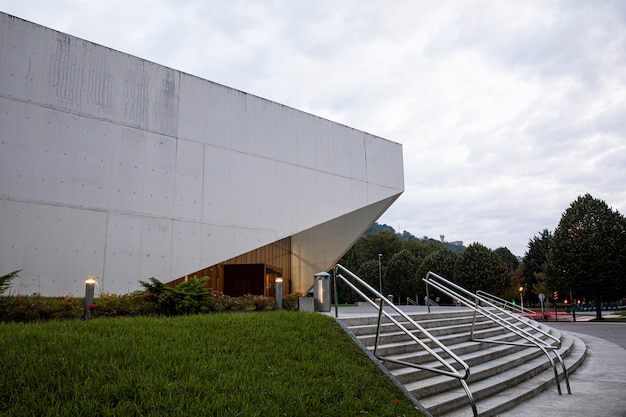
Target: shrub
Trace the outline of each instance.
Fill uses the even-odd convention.
[[[0,321],[7,322],[27,322],[42,321],[54,319],[65,319],[78,318],[84,315],[83,307],[84,299],[70,296],[49,298],[51,297],[43,297],[37,293],[30,296],[23,296],[19,294],[15,296],[0,297]]]
[[[208,278],[204,277],[202,278],[191,278],[188,280],[181,283],[175,288],[166,287],[165,290],[172,293],[173,300],[178,314],[192,314],[209,311],[209,291],[206,285]]]
[[[122,295],[108,294],[104,293],[94,300],[94,305],[91,309],[93,318],[101,316],[107,317],[120,316],[134,316],[155,314],[157,311],[157,305],[149,300],[142,291],[137,291],[132,293]]]
[[[271,310],[275,309],[276,305],[275,299],[271,297],[266,297],[258,295],[253,296],[254,303],[255,305],[257,310]]]
[[[298,309],[299,297],[301,297],[304,295],[302,293],[296,292],[297,293],[293,293],[289,294],[283,298],[283,309],[292,311],[296,311]]]
[[[193,278],[181,284],[176,288],[170,288],[153,278],[147,282],[139,281],[145,289],[122,295],[101,293],[89,307],[93,318],[103,317],[161,315],[180,315],[229,311],[254,310],[272,310],[276,308],[275,298],[249,294],[239,297],[231,297],[221,292],[211,290],[205,285],[208,279],[206,277],[199,279]],[[30,296],[0,296],[0,322],[29,322],[59,319],[79,319],[85,316],[85,299],[69,296],[59,297],[43,297],[37,293]],[[288,310],[297,310],[299,292],[285,297],[283,303],[284,308]]]
[[[7,291],[10,286],[11,281],[15,278],[19,276],[19,272],[21,272],[21,270],[17,270],[12,272],[11,272],[3,276],[0,276],[0,295],[1,295],[6,291]]]

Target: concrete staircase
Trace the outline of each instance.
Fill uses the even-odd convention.
[[[470,334],[474,315],[471,310],[460,307],[455,311],[414,313],[409,315],[469,365],[471,374],[467,382],[476,403],[479,415],[483,417],[495,416],[548,389],[554,390],[554,396],[559,395],[555,383],[554,372],[546,355],[538,348],[470,341]],[[382,361],[391,376],[404,386],[433,416],[473,416],[468,398],[457,379],[387,361]],[[383,317],[377,355],[413,363],[442,367],[431,356],[392,323]],[[536,322],[543,330],[560,339],[562,344],[559,352],[570,374],[581,365],[586,355],[586,347],[581,340]],[[340,320],[352,335],[360,341],[366,349],[373,352],[378,316],[360,317],[339,317]],[[522,341],[519,336],[479,316],[474,327],[474,338],[504,341]],[[559,365],[562,395],[568,395],[566,383]],[[427,340],[417,334],[423,340]]]

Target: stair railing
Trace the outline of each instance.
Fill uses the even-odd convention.
[[[336,264],[333,270],[335,297],[335,313],[338,318],[337,279],[341,280],[360,296],[366,302],[378,309],[378,320],[373,354],[381,361],[391,362],[448,376],[455,378],[459,381],[467,396],[475,417],[478,416],[476,405],[472,394],[466,382],[470,375],[470,368],[465,362],[434,336],[431,334],[408,315],[387,299],[378,291],[356,275],[340,264]],[[442,367],[427,366],[387,357],[377,355],[382,316],[384,316],[401,330],[432,357],[442,365]],[[451,359],[449,361],[429,346],[415,334],[416,332],[422,335]],[[413,330],[408,328],[389,312],[384,310],[385,306],[404,319]],[[380,302],[372,301],[372,296]],[[346,278],[341,274],[346,274],[350,279]],[[360,288],[366,290],[368,294],[364,293]],[[355,285],[351,280],[355,281],[359,286]]]
[[[492,303],[503,309],[515,312],[517,314],[530,317],[535,315],[535,312],[529,309],[517,304],[515,304],[509,301],[488,293],[479,289],[476,294],[482,297],[488,299]]]
[[[542,334],[546,337],[552,339],[555,344],[554,347],[558,350],[561,346],[561,340],[545,331],[531,321],[530,317],[535,315],[534,311],[524,308],[503,299],[481,290],[477,290],[476,294],[506,311],[512,311],[524,317],[528,317],[528,321],[525,321],[525,325],[533,329],[533,330]],[[512,315],[518,320],[518,316]]]
[[[478,294],[474,294],[452,282],[432,272],[428,272],[424,280],[428,296],[430,286],[453,298],[474,311],[474,319],[470,336],[470,340],[481,342],[531,347],[535,347],[541,350],[547,357],[554,372],[558,393],[562,394],[559,375],[554,359],[548,352],[552,352],[562,367],[568,393],[571,394],[568,373],[563,360],[557,350],[561,345],[558,339],[533,325],[529,324],[529,320],[511,312],[499,307],[488,299]],[[479,314],[523,339],[527,342],[509,342],[475,338],[474,333],[476,314]],[[528,330],[528,327],[553,341],[550,343]]]

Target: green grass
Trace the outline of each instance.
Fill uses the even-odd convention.
[[[314,313],[276,311],[267,313],[198,315],[166,318],[150,317],[55,321],[40,323],[0,323],[0,416],[137,416],[141,415],[176,416],[421,416],[414,406],[341,329],[332,318]]]

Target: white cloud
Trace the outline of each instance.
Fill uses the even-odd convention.
[[[0,10],[41,24],[378,135],[404,144],[406,192],[379,221],[422,237],[445,235],[448,240],[478,241],[490,247],[506,246],[516,254],[523,256],[528,240],[545,228],[554,229],[562,213],[579,194],[591,193],[622,213],[626,212],[626,118],[626,3],[604,0],[511,2],[500,0],[410,1],[383,2],[370,0],[321,1],[188,1],[154,0],[91,2],[76,0],[0,0]]]

